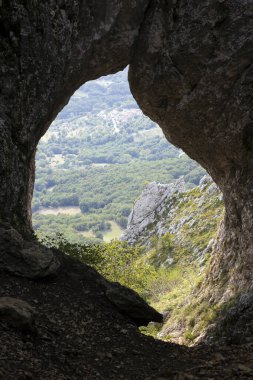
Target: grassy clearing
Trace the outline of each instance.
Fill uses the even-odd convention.
[[[41,215],[61,215],[59,214],[72,215],[81,214],[81,211],[79,207],[78,206],[72,207],[74,206],[66,206],[64,207],[50,207],[48,208],[44,207],[40,209],[36,212],[36,214]]]
[[[94,232],[90,230],[88,231],[79,232],[83,237],[88,238],[94,238],[95,236]]]
[[[109,221],[110,225],[111,225],[111,229],[103,234],[103,238],[104,242],[109,242],[113,239],[117,239],[123,234],[123,230],[117,223],[113,221]]]

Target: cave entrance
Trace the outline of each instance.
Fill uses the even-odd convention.
[[[114,281],[118,281],[136,290],[159,310],[168,312],[173,307],[183,302],[192,290],[196,282],[200,280],[210,253],[212,240],[217,230],[220,217],[221,204],[216,202],[220,195],[216,187],[207,177],[199,183],[205,173],[203,169],[165,139],[161,129],[141,112],[130,91],[127,78],[127,68],[123,71],[89,82],[78,89],[39,143],[36,159],[36,177],[33,201],[33,226],[38,237],[49,245],[56,241],[54,237],[61,235],[60,240],[75,245],[107,243],[107,258],[111,255],[107,271],[102,273]],[[165,329],[159,334],[165,338],[171,336],[171,332]],[[205,203],[204,211],[200,212],[201,204]],[[114,240],[123,235],[123,241]],[[98,251],[91,250],[96,256]],[[60,247],[66,250],[66,244]]]
[[[142,114],[130,91],[127,79],[127,69],[121,72],[88,82],[76,91],[65,108],[60,113],[48,131],[42,138],[39,144],[36,157],[36,179],[33,200],[33,226],[36,231],[48,233],[53,230],[60,230],[76,239],[81,238],[102,239],[101,234],[107,242],[110,236],[105,233],[109,227],[108,221],[113,221],[111,228],[116,231],[111,233],[111,238],[117,238],[127,225],[127,219],[134,203],[147,183],[154,181],[167,184],[176,181],[183,175],[187,190],[196,186],[205,172],[200,166],[190,159],[181,151],[168,143],[159,127]]]

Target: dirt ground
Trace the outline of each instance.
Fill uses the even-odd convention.
[[[12,276],[6,273],[1,273],[0,282],[0,297],[10,296],[26,301],[36,309],[36,322],[34,331],[22,332],[9,326],[7,322],[0,321],[1,350],[0,355],[0,379],[7,380],[68,380],[85,379],[89,380],[104,379],[146,379],[172,379],[176,380],[201,379],[209,380],[214,379],[253,379],[253,343],[212,347],[203,345],[191,348],[163,342],[141,334],[135,326],[118,312],[105,296],[105,290],[98,274],[90,268],[61,256],[62,268],[55,278],[33,281]]]

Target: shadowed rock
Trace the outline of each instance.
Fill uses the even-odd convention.
[[[49,249],[36,242],[24,240],[20,233],[6,224],[4,226],[0,224],[0,239],[1,243],[0,248],[0,268],[8,271],[14,274],[34,279],[44,277],[55,274],[60,265],[53,252]]]
[[[107,298],[112,302],[121,313],[129,318],[134,321],[137,326],[146,326],[150,321],[154,322],[163,323],[163,316],[145,302],[136,292],[117,283],[112,283],[107,285],[106,294]]]
[[[30,331],[34,330],[34,322],[35,312],[34,308],[30,306],[27,302],[16,298],[6,297],[2,297],[0,300],[0,320],[5,321],[12,326],[22,331]]]

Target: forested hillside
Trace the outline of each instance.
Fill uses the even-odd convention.
[[[58,231],[65,234],[71,241],[79,241],[90,240],[94,241],[109,240],[114,237],[119,237],[126,226],[128,217],[134,201],[140,193],[147,182],[158,181],[165,183],[173,182],[183,175],[187,187],[191,188],[198,183],[204,172],[200,167],[179,150],[167,142],[158,126],[142,114],[130,92],[127,79],[127,70],[87,83],[74,94],[69,103],[59,115],[39,144],[36,159],[36,179],[33,204],[33,224],[37,234],[45,234],[49,235]]]

